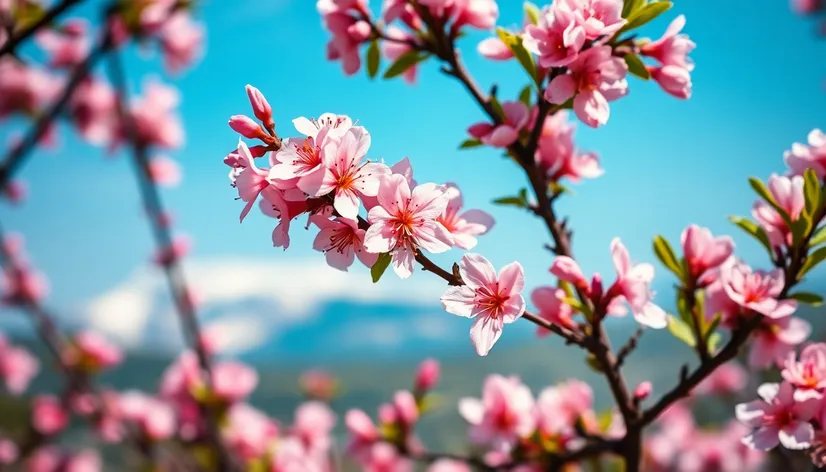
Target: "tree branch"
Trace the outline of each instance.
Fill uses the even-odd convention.
[[[26,28],[15,34],[10,36],[6,42],[0,48],[0,59],[7,54],[13,53],[19,44],[44,27],[55,20],[59,16],[76,4],[80,3],[81,0],[63,0],[49,10],[45,12],[43,16]]]

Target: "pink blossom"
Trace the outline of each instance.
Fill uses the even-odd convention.
[[[791,5],[793,9],[797,12],[801,14],[810,14],[815,13],[823,7],[823,0],[791,0]]]
[[[793,175],[802,175],[806,170],[810,168],[815,171],[818,177],[822,179],[826,178],[826,135],[819,129],[813,129],[808,136],[808,145],[797,143],[793,143],[790,151],[784,152],[784,160],[789,168],[789,172]]]
[[[561,300],[567,296],[563,289],[552,287],[537,287],[531,294],[531,301],[537,308],[540,317],[556,325],[569,329],[573,329],[576,325],[572,318],[574,314],[572,308],[566,303]],[[543,337],[549,335],[550,331],[541,327],[537,327],[537,335]]]
[[[390,167],[390,173],[403,176],[407,181],[410,188],[413,188],[417,186],[417,182],[413,177],[413,170],[408,157],[405,157]],[[377,197],[362,196],[362,203],[368,211],[374,207],[379,205]]]
[[[175,416],[171,406],[160,400],[137,391],[126,391],[118,397],[118,408],[120,416],[124,419],[136,423],[143,436],[151,440],[163,440],[172,436],[175,428]]]
[[[62,88],[61,81],[41,69],[26,65],[16,60],[5,58],[0,61],[0,119],[18,111],[25,114],[33,114],[51,101]]]
[[[255,121],[251,118],[245,115],[232,115],[229,120],[228,123],[231,129],[246,138],[251,139],[266,139],[268,135],[264,129]]]
[[[328,13],[323,13],[321,3],[318,8],[322,12],[325,28],[331,32],[333,36],[327,44],[327,59],[332,60],[341,60],[345,75],[352,75],[359,71],[361,63],[359,45],[368,40],[372,33],[370,24],[351,15],[340,11],[335,11]]]
[[[289,247],[290,241],[289,231],[291,222],[294,218],[308,210],[308,205],[306,200],[298,201],[286,198],[290,192],[285,192],[270,185],[263,193],[264,199],[260,201],[259,207],[265,215],[280,220],[272,232],[273,247],[282,247],[286,250]]]
[[[676,463],[677,470],[684,472],[711,472],[715,471],[736,472],[744,472],[761,470],[763,452],[750,449],[741,443],[741,438],[748,433],[748,427],[735,421],[726,424],[722,430],[707,430],[697,431],[690,442],[677,458]]]
[[[176,89],[165,85],[156,80],[149,80],[144,87],[144,96],[136,100],[131,104],[130,109],[139,140],[146,145],[154,145],[165,148],[176,148],[183,144],[183,129],[179,117],[173,112],[181,100]]]
[[[174,235],[169,245],[158,248],[152,258],[153,262],[160,266],[167,266],[171,265],[182,258],[191,250],[192,242],[190,238],[186,235]]]
[[[379,163],[361,163],[371,144],[370,135],[362,127],[353,127],[343,137],[340,142],[331,141],[326,144],[322,156],[322,163],[325,172],[312,174],[315,178],[308,181],[302,190],[312,196],[321,196],[334,193],[334,207],[340,216],[354,220],[357,218],[360,205],[359,195],[376,196],[379,192],[380,176],[389,174],[389,169],[386,165]]]
[[[67,362],[82,369],[87,369],[94,372],[107,369],[117,365],[121,363],[123,358],[121,350],[103,337],[95,332],[85,331],[76,335],[73,340],[73,347],[68,352],[64,354]]]
[[[6,246],[6,251],[9,255],[9,263],[4,265],[3,271],[0,275],[0,284],[2,288],[0,302],[11,305],[24,305],[41,301],[47,295],[49,287],[48,282],[44,275],[32,268],[27,260],[23,247],[23,239],[18,237],[10,236],[0,242]]]
[[[661,38],[655,41],[644,44],[640,49],[641,54],[651,57],[659,61],[663,66],[676,66],[690,73],[694,68],[694,63],[688,58],[688,54],[696,47],[695,43],[689,39],[688,35],[679,33],[685,27],[686,20],[684,15],[678,15],[670,24]]]
[[[4,465],[4,466],[13,464],[17,460],[19,456],[19,449],[17,445],[11,440],[6,438],[0,437],[0,465]],[[2,45],[1,41],[0,45]]]
[[[446,183],[445,187],[449,200],[446,209],[437,219],[451,234],[454,245],[463,249],[469,250],[476,246],[477,242],[476,236],[486,234],[493,226],[495,222],[492,216],[485,212],[473,209],[460,213],[463,206],[463,199],[460,191],[454,183]]]
[[[36,40],[39,46],[44,49],[50,57],[50,66],[54,68],[71,68],[85,60],[89,52],[90,44],[88,33],[88,24],[82,19],[72,19],[67,21],[58,29],[41,29],[36,35]]]
[[[667,316],[663,310],[652,302],[654,296],[649,287],[654,277],[654,269],[652,265],[647,263],[637,264],[632,264],[627,250],[618,237],[611,241],[612,257],[618,276],[609,292],[618,294],[625,298],[630,306],[635,318],[640,324],[657,329],[666,327]]]
[[[241,212],[240,221],[243,221],[246,216],[259,196],[271,184],[268,180],[269,170],[258,168],[247,146],[244,142],[239,140],[238,146],[237,150],[241,167],[235,177],[234,185],[238,191],[239,197],[241,200],[247,203]]]
[[[794,395],[796,401],[800,402],[810,399],[823,399],[823,391],[826,387],[826,343],[813,343],[804,347],[800,354],[800,360],[796,362],[794,354],[790,353],[783,365],[782,377],[796,388]]]
[[[525,129],[529,122],[530,114],[526,105],[520,101],[508,101],[501,104],[504,112],[504,123],[498,125],[494,125],[486,122],[481,122],[473,125],[468,129],[468,133],[485,144],[494,147],[504,148],[509,146],[518,140],[520,132]]]
[[[72,118],[72,122],[84,139],[95,145],[103,145],[110,142],[118,132],[119,120],[117,113],[117,97],[111,86],[105,81],[88,77],[78,85],[72,95],[69,105],[69,112]]]
[[[248,84],[244,87],[247,94],[255,117],[261,121],[267,129],[272,129],[275,125],[273,118],[273,112],[269,103],[260,90]]]
[[[293,120],[296,129],[307,137],[301,138],[291,138],[283,140],[281,149],[274,156],[275,160],[269,174],[269,178],[277,187],[286,190],[296,187],[303,189],[313,190],[311,185],[317,185],[318,181],[324,174],[323,153],[327,143],[341,138],[352,126],[352,121],[347,116],[337,116],[329,113],[321,116],[319,120],[310,120],[303,117]]]
[[[396,447],[387,443],[375,443],[368,449],[367,454],[361,462],[363,467],[363,472],[411,472],[413,469],[411,461],[398,453]]]
[[[323,15],[334,13],[344,13],[353,10],[362,13],[367,13],[368,4],[368,0],[318,0],[317,5],[318,11]]]
[[[446,311],[452,314],[475,319],[470,330],[470,337],[478,355],[485,357],[501,335],[504,325],[516,321],[525,312],[525,301],[521,293],[524,287],[524,273],[521,265],[517,262],[506,265],[497,274],[491,263],[481,255],[469,253],[463,256],[459,264],[459,272],[466,285],[450,287],[440,299]]]
[[[368,415],[361,410],[353,409],[347,412],[345,416],[345,425],[351,439],[347,450],[352,454],[358,456],[368,453],[371,446],[381,438],[380,433]]]
[[[566,111],[560,111],[545,119],[539,140],[535,160],[537,164],[546,174],[550,181],[558,181],[565,177],[576,183],[583,178],[595,178],[601,176],[604,172],[600,165],[598,155],[589,152],[583,153],[576,149],[573,139],[574,127],[567,122],[568,116]]]
[[[415,392],[426,392],[434,388],[440,377],[440,365],[437,360],[430,358],[422,362],[419,366],[416,373],[414,385]]]
[[[230,407],[227,413],[226,427],[222,428],[221,434],[229,449],[245,460],[251,460],[260,458],[266,453],[271,443],[277,439],[278,428],[275,422],[269,418],[262,412],[245,403],[237,403]]]
[[[773,173],[768,182],[768,189],[778,206],[786,212],[792,222],[798,221],[805,206],[804,189],[804,181],[802,176],[796,175],[791,177],[779,176]],[[752,214],[766,232],[773,246],[791,245],[792,241],[791,231],[779,213],[767,203],[761,200],[754,204]]]
[[[58,398],[51,395],[39,395],[34,398],[32,404],[32,425],[38,432],[44,435],[49,436],[56,434],[65,429],[69,421],[69,413],[61,404]]]
[[[731,257],[721,268],[720,276],[723,287],[730,299],[744,308],[752,310],[770,318],[777,319],[787,317],[794,313],[797,308],[797,302],[793,300],[777,300],[783,290],[785,283],[784,272],[780,269],[775,269],[769,272],[761,271],[754,271],[747,265]]]
[[[585,44],[586,36],[585,30],[577,21],[577,17],[566,3],[558,1],[542,10],[538,25],[526,25],[523,41],[527,50],[538,55],[538,64],[542,67],[548,68],[566,66],[574,61]]]
[[[728,236],[713,237],[710,230],[692,224],[681,233],[681,242],[690,276],[696,279],[709,270],[720,266],[730,257],[734,249],[734,241]]]
[[[162,25],[158,33],[158,37],[167,70],[174,74],[195,62],[202,53],[204,38],[204,29],[202,25],[193,21],[189,13],[180,10],[171,14]]]
[[[213,366],[212,371],[212,380],[213,394],[219,399],[228,403],[233,403],[238,402],[244,399],[254,390],[258,383],[258,375],[254,369],[244,364],[234,361],[224,361]]]
[[[534,413],[537,423],[537,428],[548,436],[572,431],[579,420],[593,409],[593,392],[589,385],[579,380],[570,380],[554,386],[545,388],[538,396]]]
[[[502,61],[510,59],[514,57],[510,48],[498,37],[490,37],[480,42],[477,47],[477,51],[483,56],[489,59]]]
[[[302,443],[308,451],[317,452],[323,452],[328,450],[331,445],[331,434],[336,422],[336,417],[332,410],[324,403],[317,401],[312,401],[301,404],[296,410],[294,423],[291,432],[294,436],[300,439]]]
[[[8,199],[9,202],[13,204],[20,204],[25,200],[29,193],[27,185],[25,181],[15,179],[8,182],[3,192],[3,196]]]
[[[427,468],[427,472],[471,472],[470,467],[465,463],[460,461],[449,459],[441,459],[435,462],[434,462]]]
[[[368,216],[371,225],[365,235],[364,247],[368,252],[379,253],[391,252],[393,269],[400,278],[407,278],[412,275],[414,258],[417,250],[421,249],[433,253],[440,253],[448,250],[453,241],[451,234],[437,219],[446,209],[449,199],[444,187],[431,183],[416,186],[411,192],[408,181],[402,174],[385,175],[381,180],[378,195],[379,206],[370,209]]]
[[[551,82],[545,92],[545,98],[553,104],[563,104],[573,97],[573,103],[574,111],[578,118],[591,127],[597,127],[607,123],[610,111],[608,103],[618,99],[627,94],[628,85],[625,78],[627,66],[621,58],[613,57],[611,46],[595,46],[580,54],[569,66],[569,73],[555,77]]]
[[[694,389],[694,393],[700,395],[730,395],[737,394],[742,391],[747,384],[748,378],[748,374],[742,366],[737,361],[731,361],[720,366],[716,369],[702,382]]]
[[[719,268],[709,271],[709,274],[714,274],[713,282],[708,285],[705,291],[704,304],[704,309],[707,320],[712,320],[719,314],[721,315],[723,324],[730,327],[734,327],[739,321],[746,311],[743,307],[729,297],[719,276],[722,272]]]
[[[621,16],[623,5],[622,0],[561,0],[561,2],[567,4],[569,9],[575,13],[577,20],[585,32],[585,36],[587,40],[593,40],[603,37],[610,37],[627,23]]]
[[[650,394],[653,388],[651,381],[645,381],[640,383],[635,387],[633,391],[633,395],[635,400],[640,401],[645,400]]]
[[[385,0],[383,7],[383,17],[387,25],[397,19],[401,19],[406,24],[413,30],[421,30],[421,19],[412,4],[411,4],[406,0]]]
[[[528,387],[522,384],[518,378],[514,377],[507,378],[497,374],[487,376],[484,383],[481,399],[465,397],[459,400],[459,411],[462,416],[470,425],[469,437],[475,443],[487,445],[497,450],[508,450],[521,438],[526,437],[534,431],[535,421],[533,413],[534,399]]]
[[[5,384],[5,389],[12,395],[19,395],[25,391],[31,381],[36,375],[40,366],[39,361],[25,349],[8,344],[0,334],[0,378]]]
[[[176,0],[151,0],[141,11],[139,21],[141,27],[146,34],[156,34],[163,25],[176,5]]]
[[[150,160],[148,166],[151,179],[159,186],[171,187],[175,187],[179,185],[181,181],[181,169],[178,162],[166,156],[156,156]]]
[[[677,98],[684,99],[690,98],[692,91],[692,84],[689,70],[679,66],[671,65],[666,65],[658,67],[649,66],[647,68],[652,78],[662,87],[664,91]]]
[[[413,49],[409,43],[417,43],[416,37],[393,25],[387,27],[386,34],[391,39],[382,41],[381,45],[383,54],[389,61],[395,61]],[[403,75],[406,82],[410,84],[414,84],[418,75],[419,64],[415,64],[405,70]]]
[[[770,383],[761,385],[758,389],[758,394],[762,399],[746,403],[738,404],[735,411],[737,419],[746,425],[757,429],[743,439],[743,443],[752,448],[765,451],[773,449],[779,443],[789,449],[806,449],[810,446],[814,436],[814,430],[809,421],[815,414],[819,405],[817,401],[812,399],[801,402],[794,401],[794,388],[788,381],[780,384]]]
[[[337,217],[333,220],[317,215],[310,218],[321,230],[317,235],[313,244],[314,249],[325,253],[328,265],[345,272],[351,266],[356,256],[366,267],[372,267],[378,258],[378,254],[367,252],[364,248],[364,239],[366,230],[359,229],[356,221],[347,218]]]
[[[781,367],[790,354],[794,352],[795,347],[805,341],[811,333],[811,325],[806,321],[796,317],[789,316],[779,319],[763,318],[760,324],[753,334],[753,341],[749,353],[748,364],[753,368],[764,369],[774,364]]]
[[[325,401],[329,400],[334,396],[338,387],[338,382],[332,375],[324,371],[315,369],[304,372],[299,379],[299,384],[303,392],[310,398]]]
[[[460,27],[466,25],[479,29],[488,30],[494,27],[499,13],[498,6],[495,0],[455,0],[455,18],[453,27],[454,31]]]
[[[586,292],[589,291],[589,284],[577,262],[568,256],[557,256],[554,260],[550,268],[550,272],[561,280],[570,283],[579,289]]]

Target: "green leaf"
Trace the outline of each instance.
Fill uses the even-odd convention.
[[[823,297],[817,294],[808,292],[798,292],[788,295],[789,298],[814,306],[818,306],[822,305],[824,301]]]
[[[678,339],[684,342],[691,347],[695,347],[696,343],[691,327],[683,321],[675,317],[668,315],[668,330]]]
[[[536,68],[533,57],[525,48],[521,37],[509,32],[503,28],[499,27],[497,30],[497,34],[504,44],[508,47],[525,70],[535,83],[539,86],[537,79]]]
[[[532,90],[531,86],[526,86],[521,91],[519,96],[519,100],[527,106],[529,107],[531,106]]]
[[[28,1],[30,2],[20,2],[14,12],[13,18],[14,18],[13,24],[19,29],[25,29],[33,25],[37,22],[41,20],[46,13],[46,10],[40,3]]]
[[[535,4],[526,1],[524,4],[524,11],[527,18],[530,22],[535,25],[539,23],[539,19],[541,14],[541,10]]]
[[[717,348],[722,340],[722,335],[718,332],[711,333],[706,342],[709,353],[713,355],[717,349]]]
[[[825,242],[826,242],[826,224],[815,231],[810,240],[809,246],[810,248],[815,247]]]
[[[474,138],[470,138],[461,143],[459,149],[468,149],[478,147],[483,145],[483,143],[479,140]]]
[[[622,12],[622,18],[628,18],[631,13],[635,12],[639,9],[646,4],[646,0],[624,0]]]
[[[821,189],[820,181],[813,169],[809,168],[804,173],[804,186],[805,208],[806,214],[811,217],[821,205],[820,199]]]
[[[598,373],[602,373],[602,367],[595,356],[592,354],[588,354],[586,358],[586,362],[589,367],[593,370]]]
[[[722,319],[722,313],[717,313],[712,319],[712,320],[708,322],[704,322],[703,336],[707,339],[718,327]],[[699,313],[703,313],[702,311],[698,310]]]
[[[505,121],[505,114],[501,104],[495,96],[491,95],[489,99],[492,108],[495,113],[500,120]]]
[[[429,56],[426,54],[421,54],[417,51],[413,50],[404,54],[395,61],[385,72],[383,77],[386,79],[394,78],[404,73],[411,67],[417,64]]]
[[[627,54],[623,57],[627,65],[630,73],[644,80],[649,80],[651,76],[645,65],[640,58],[640,57],[635,54]]]
[[[808,256],[802,266],[798,276],[798,280],[802,280],[803,276],[815,267],[826,259],[826,247],[821,247]]]
[[[773,258],[773,252],[771,244],[767,235],[761,226],[745,218],[736,216],[730,216],[729,220],[748,234],[760,242]]]
[[[380,53],[377,39],[371,42],[371,43],[367,51],[366,61],[367,65],[367,69],[368,77],[372,79],[376,76],[379,68],[380,60]]]
[[[377,283],[384,273],[388,267],[391,261],[391,257],[389,253],[381,253],[378,257],[377,261],[371,268],[371,274],[373,283]]]
[[[527,208],[527,205],[525,201],[518,197],[503,197],[492,201],[493,204],[514,206],[522,208]]]
[[[674,5],[669,1],[656,1],[643,6],[631,12],[627,18],[627,23],[621,28],[617,34],[641,27],[654,19],[669,9]]]
[[[683,273],[681,265],[668,241],[664,237],[657,235],[654,239],[653,247],[656,255],[662,264],[676,275],[681,281],[683,278]]]
[[[792,222],[787,212],[782,208],[781,208],[765,185],[759,178],[751,177],[749,180],[750,185],[756,193],[779,213],[788,227],[792,228]]]

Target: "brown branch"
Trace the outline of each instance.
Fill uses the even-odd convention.
[[[645,330],[641,327],[637,329],[637,330],[618,351],[615,365],[615,369],[620,369],[626,359],[633,351],[637,346],[639,341]]]
[[[81,0],[63,0],[46,12],[38,20],[16,34],[12,35],[7,39],[6,43],[0,46],[0,59],[7,54],[13,54],[16,48],[20,43],[28,38],[53,21],[59,16],[76,4],[80,3]]]

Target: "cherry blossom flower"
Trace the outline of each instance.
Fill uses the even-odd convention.
[[[5,384],[5,388],[7,392],[13,395],[19,395],[25,391],[31,381],[37,373],[40,367],[38,359],[21,347],[14,346],[8,343],[4,337],[0,333],[0,379]]]
[[[796,401],[801,402],[810,399],[823,399],[823,392],[826,387],[826,343],[814,343],[805,346],[801,352],[799,362],[795,358],[794,353],[790,353],[783,365],[782,376],[785,380],[795,387],[794,397]]]
[[[61,404],[58,398],[51,395],[38,395],[33,399],[32,406],[32,426],[40,433],[47,436],[55,435],[67,427],[69,420],[69,413]]]
[[[738,394],[747,385],[748,379],[748,374],[742,366],[735,361],[731,361],[720,366],[716,369],[702,382],[694,389],[693,393],[700,395],[729,395]]]
[[[689,39],[688,35],[679,33],[685,27],[686,19],[684,15],[680,15],[672,21],[660,39],[642,45],[640,49],[641,54],[655,59],[665,66],[676,66],[689,72],[694,69],[694,63],[688,58],[688,54],[695,48],[696,44]]]
[[[82,137],[92,144],[97,145],[103,145],[112,141],[118,132],[119,120],[117,113],[117,97],[113,89],[107,82],[90,77],[86,77],[77,87],[71,97],[69,105],[69,111],[72,123],[78,130]]]
[[[561,0],[561,3],[567,4],[569,9],[575,13],[577,19],[577,23],[584,29],[586,40],[594,40],[604,36],[609,37],[614,34],[627,23],[622,17],[623,2],[620,0]]]
[[[49,65],[54,68],[71,68],[84,61],[89,53],[90,43],[88,32],[89,28],[87,23],[80,19],[69,19],[58,29],[44,29],[37,31],[36,40],[39,46],[45,50],[50,57]]]
[[[157,185],[167,187],[175,187],[179,185],[182,178],[182,174],[180,166],[177,161],[163,155],[153,157],[148,164],[150,177]]]
[[[359,46],[370,38],[372,33],[370,25],[367,21],[361,20],[341,9],[329,10],[322,3],[331,3],[321,0],[318,5],[318,9],[322,13],[324,26],[333,36],[327,44],[327,59],[332,60],[341,60],[345,75],[352,75],[359,71],[361,64]]]
[[[471,472],[470,467],[465,463],[457,460],[447,459],[441,459],[434,462],[427,468],[427,472]]]
[[[16,60],[5,60],[0,60],[0,119],[16,112],[21,112],[27,114],[34,114],[53,99],[62,87],[61,81],[39,68],[27,66]]]
[[[471,341],[479,356],[486,356],[501,335],[505,324],[513,323],[525,312],[525,301],[521,293],[524,287],[524,273],[521,265],[517,262],[506,265],[497,274],[491,263],[481,255],[469,253],[463,256],[459,264],[459,271],[465,285],[449,288],[441,298],[442,304],[446,311],[452,314],[475,319],[470,330]]]
[[[523,43],[528,51],[538,55],[538,64],[542,67],[548,68],[566,66],[572,63],[578,56],[585,43],[586,37],[585,29],[577,21],[576,15],[569,7],[567,3],[557,1],[542,10],[538,25],[526,25]]]
[[[455,16],[453,30],[456,31],[460,26],[468,25],[481,30],[488,30],[495,26],[499,12],[496,0],[454,0],[455,10]]]
[[[758,394],[762,399],[746,403],[738,404],[735,411],[737,419],[746,425],[756,430],[743,439],[743,443],[752,448],[765,451],[770,450],[780,444],[789,449],[806,449],[810,446],[814,436],[814,430],[809,421],[815,414],[819,405],[817,401],[812,399],[800,402],[794,400],[794,387],[788,382],[778,383],[769,383],[761,385],[758,389]]]
[[[807,169],[811,168],[822,179],[826,178],[826,135],[819,129],[813,129],[808,136],[808,145],[797,143],[793,143],[791,150],[784,152],[784,161],[789,168],[789,172],[793,175],[802,175]]]
[[[790,177],[780,176],[773,174],[769,179],[767,187],[778,206],[786,212],[792,222],[798,221],[805,207],[804,188],[804,182],[803,177],[798,175]],[[777,211],[767,203],[761,200],[754,204],[752,214],[766,232],[773,246],[791,245],[792,241],[791,230]]]
[[[707,271],[720,266],[730,257],[734,249],[734,241],[728,236],[713,237],[710,230],[696,225],[690,225],[681,233],[681,242],[691,278],[698,278]]]
[[[437,360],[430,358],[423,361],[419,366],[416,373],[414,385],[416,392],[426,392],[434,388],[440,377],[440,365]]]
[[[454,245],[463,249],[469,250],[476,246],[477,242],[476,236],[486,234],[493,226],[495,222],[492,216],[485,212],[473,209],[460,213],[463,206],[463,199],[460,191],[456,185],[452,183],[445,184],[449,200],[448,204],[445,210],[437,219],[451,234]]]
[[[749,367],[761,369],[774,365],[782,366],[790,354],[794,352],[795,347],[805,341],[811,333],[811,325],[806,321],[800,318],[789,316],[781,319],[763,318],[754,333],[748,359]]]
[[[478,123],[473,125],[468,129],[468,133],[485,144],[494,147],[504,148],[509,146],[518,140],[520,132],[525,129],[529,122],[530,117],[530,113],[526,105],[520,101],[507,101],[501,104],[504,112],[504,123],[496,125],[485,122]]]
[[[336,417],[332,410],[324,403],[317,401],[312,401],[301,404],[295,411],[295,418],[293,426],[291,430],[291,434],[298,438],[308,451],[315,452],[323,452],[328,450],[332,443],[330,435],[336,423]]]
[[[65,362],[76,367],[93,372],[108,369],[121,363],[123,359],[123,355],[120,349],[98,334],[90,331],[85,331],[75,335],[71,348],[63,354]]]
[[[469,435],[471,440],[476,443],[487,445],[496,450],[508,450],[521,438],[526,437],[533,432],[535,425],[535,419],[533,413],[534,399],[528,387],[522,384],[518,378],[514,377],[507,378],[497,374],[487,376],[484,382],[481,399],[466,397],[459,400],[459,411],[462,416],[470,425]]]
[[[782,293],[785,282],[784,272],[780,269],[775,269],[769,272],[761,271],[754,271],[748,266],[732,258],[727,261],[721,268],[721,282],[729,298],[744,308],[752,310],[770,318],[777,319],[787,317],[794,313],[798,303],[794,300],[780,300],[776,298]]]
[[[628,86],[625,77],[627,70],[627,66],[621,58],[613,57],[611,46],[595,46],[581,53],[569,66],[569,73],[555,77],[551,82],[545,92],[545,98],[553,104],[562,104],[573,98],[573,106],[576,116],[587,125],[593,127],[598,127],[607,123],[610,112],[608,103],[618,99],[627,94]]]
[[[635,318],[639,323],[652,328],[658,329],[666,327],[667,317],[664,311],[652,302],[654,296],[649,287],[654,277],[654,269],[652,265],[647,263],[637,264],[632,264],[627,250],[618,237],[611,241],[612,258],[618,275],[617,279],[609,290],[608,294],[615,293],[625,298],[630,306]]]
[[[240,221],[242,222],[259,196],[270,184],[268,178],[270,172],[266,169],[258,168],[247,146],[243,141],[239,140],[237,151],[241,166],[238,173],[235,174],[234,187],[238,190],[239,198],[246,203],[240,215]]]
[[[692,92],[692,87],[691,76],[689,70],[683,67],[672,65],[665,65],[663,66],[648,66],[647,69],[652,78],[657,82],[664,91],[677,98],[682,99],[690,99]]]
[[[378,194],[379,206],[371,208],[367,217],[371,225],[365,235],[364,247],[368,252],[379,253],[391,253],[393,268],[397,275],[403,279],[412,276],[414,258],[417,250],[422,249],[432,253],[440,253],[449,250],[453,240],[446,228],[436,220],[446,209],[449,199],[444,187],[431,183],[416,186],[411,192],[408,181],[403,175],[393,174],[382,177]]]
[[[308,209],[308,205],[305,200],[297,201],[291,198],[287,198],[290,192],[286,192],[270,186],[262,193],[265,198],[260,201],[259,206],[264,214],[280,221],[273,230],[272,235],[273,247],[282,247],[286,250],[290,244],[290,240],[289,231],[292,220],[301,214],[305,213]]]
[[[560,111],[549,117],[545,121],[539,138],[537,151],[535,155],[535,160],[537,164],[546,174],[549,180],[554,182],[567,178],[576,184],[583,178],[595,178],[601,176],[604,172],[600,165],[598,156],[594,153],[587,152],[583,153],[576,149],[573,139],[574,128],[568,121],[568,114],[564,111]]]
[[[215,397],[227,403],[234,403],[244,400],[255,388],[258,384],[258,375],[254,369],[244,364],[234,361],[224,361],[214,365],[212,369],[212,392]]]
[[[561,300],[567,296],[563,289],[554,287],[537,287],[531,294],[531,301],[537,308],[540,317],[556,325],[569,329],[573,329],[576,325],[572,318],[574,314],[572,308],[566,303]],[[547,336],[551,331],[542,327],[537,327],[537,335],[541,337]]]
[[[253,460],[264,456],[273,441],[277,440],[278,430],[276,423],[259,410],[245,403],[237,403],[230,407],[227,413],[226,427],[222,428],[221,434],[229,449],[245,460]]]
[[[537,428],[546,435],[552,436],[560,434],[569,435],[573,432],[578,421],[582,420],[584,416],[592,410],[593,404],[593,392],[589,385],[577,380],[571,380],[546,388],[539,394],[536,402],[534,414],[537,422]]]
[[[131,103],[130,110],[139,140],[146,145],[154,145],[165,148],[177,148],[182,144],[184,135],[182,126],[179,117],[173,112],[181,100],[177,90],[156,80],[149,80],[144,86],[144,95]]]
[[[319,215],[310,218],[321,230],[317,235],[313,244],[314,249],[325,253],[327,263],[332,267],[346,272],[357,257],[366,267],[372,267],[378,258],[378,254],[367,252],[364,248],[364,237],[367,230],[359,229],[356,221],[346,218],[338,217],[331,220]]]
[[[167,17],[157,34],[167,70],[174,74],[179,72],[196,61],[202,52],[205,32],[203,26],[193,21],[189,13],[182,11],[176,11]]]
[[[411,43],[415,44],[417,42],[416,37],[393,25],[387,27],[386,35],[393,39],[382,41],[381,46],[383,55],[390,61],[396,61],[405,54],[413,50]],[[414,64],[406,69],[403,75],[406,82],[413,85],[417,80],[419,64]]]
[[[508,60],[514,57],[510,48],[498,37],[490,37],[480,42],[477,47],[477,51],[483,56],[488,59],[501,61]]]
[[[125,420],[135,423],[144,437],[153,441],[167,439],[173,435],[175,428],[175,415],[171,406],[162,401],[138,391],[127,391],[119,395],[118,402],[119,415]]]
[[[368,453],[371,446],[381,438],[380,433],[368,415],[361,410],[353,409],[347,412],[345,416],[345,425],[351,439],[348,448],[348,452],[357,457],[362,456],[366,453]]]
[[[259,89],[248,84],[244,87],[254,113],[254,116],[262,122],[267,129],[273,129],[275,125],[273,118],[273,112],[271,106]]]

